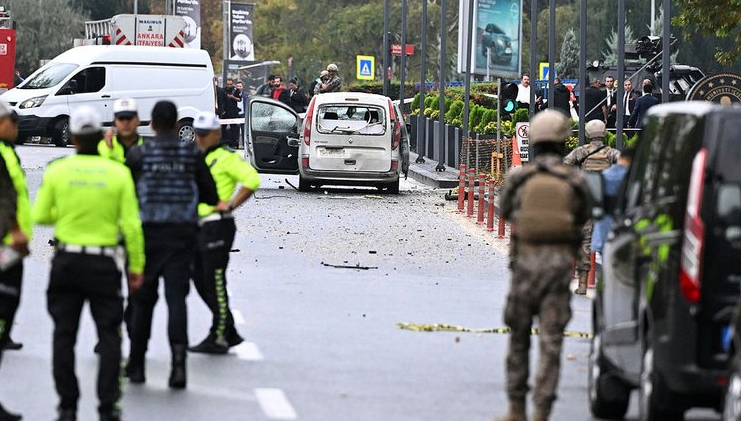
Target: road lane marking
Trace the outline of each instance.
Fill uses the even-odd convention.
[[[442,324],[421,324],[400,322],[396,324],[402,330],[407,330],[419,332],[456,332],[485,333],[508,334],[512,331],[509,327],[497,328],[470,328],[461,326]],[[564,334],[565,337],[590,339],[594,336],[592,333],[584,332],[570,331],[566,330]],[[531,335],[539,335],[541,330],[537,327],[533,327],[531,330]]]
[[[261,361],[265,358],[255,343],[251,342],[244,342],[232,348],[239,359],[247,361]]]
[[[236,325],[243,325],[247,323],[239,310],[232,310],[232,316]]]
[[[293,420],[297,419],[297,415],[293,407],[282,390],[274,388],[257,388],[255,391],[255,395],[260,406],[263,412],[267,418],[275,420]]]

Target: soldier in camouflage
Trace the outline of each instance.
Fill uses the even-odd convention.
[[[342,80],[338,73],[339,72],[337,64],[332,63],[327,66],[328,78],[326,82],[322,82],[321,87],[319,91],[320,93],[339,92],[341,91]]]
[[[564,165],[562,159],[565,148],[564,142],[570,131],[567,118],[559,111],[545,110],[534,117],[530,126],[530,144],[535,153],[534,163],[512,172],[507,179],[501,193],[501,216],[512,222],[517,228],[512,238],[511,259],[512,278],[504,316],[505,323],[511,328],[510,344],[506,360],[507,388],[510,412],[496,421],[526,421],[526,398],[528,387],[530,338],[533,319],[537,316],[540,333],[540,357],[533,395],[534,421],[547,421],[556,396],[564,328],[571,317],[569,286],[573,271],[573,264],[581,239],[581,228],[590,215],[590,201],[585,181],[579,172]]]
[[[604,141],[606,134],[605,123],[600,120],[592,120],[585,125],[585,133],[590,143],[575,149],[564,158],[565,164],[580,168],[584,171],[600,173],[615,163],[620,155],[618,150],[605,145]],[[583,239],[576,270],[578,275],[579,282],[577,288],[574,292],[579,295],[586,295],[587,289],[588,274],[591,269],[591,242],[593,223],[590,219],[583,226]]]

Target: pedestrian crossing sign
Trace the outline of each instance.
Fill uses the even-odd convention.
[[[356,57],[357,63],[357,71],[356,78],[359,80],[374,80],[375,57],[371,56],[365,56],[359,55]]]

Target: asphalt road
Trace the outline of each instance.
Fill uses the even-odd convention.
[[[451,332],[422,333],[398,329],[398,322],[451,324],[474,328],[502,327],[502,312],[509,279],[506,256],[507,244],[455,212],[453,203],[442,200],[442,194],[411,181],[402,182],[402,194],[395,196],[362,189],[327,189],[313,194],[294,191],[281,177],[265,177],[257,196],[236,212],[238,232],[227,277],[235,319],[247,342],[226,356],[189,355],[189,389],[175,393],[166,387],[170,360],[166,337],[166,308],[161,299],[157,307],[147,366],[147,384],[140,386],[125,384],[122,406],[126,420],[344,420],[363,421],[398,420],[490,420],[507,409],[503,386],[507,335]],[[26,345],[21,352],[6,352],[0,375],[0,400],[9,408],[22,412],[27,420],[53,419],[57,401],[51,375],[51,322],[45,308],[45,293],[52,250],[46,243],[53,235],[51,228],[37,227],[26,269],[22,302],[12,337]],[[586,339],[566,338],[559,395],[552,420],[591,420],[587,406],[586,372],[589,343]],[[93,349],[96,339],[91,319],[86,312],[78,338],[77,369],[82,391],[79,420],[96,420],[95,374],[98,365]],[[39,186],[44,166],[50,160],[73,151],[46,145],[19,146],[32,197]],[[200,341],[207,331],[211,316],[195,292],[189,298],[191,343]],[[568,330],[590,331],[591,300],[576,296],[572,301],[574,315]],[[718,420],[711,412],[695,412],[691,420]],[[343,269],[324,265],[360,266],[368,269]],[[634,403],[628,420],[635,420],[637,412]]]

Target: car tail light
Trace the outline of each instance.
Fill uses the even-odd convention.
[[[308,156],[304,156],[302,159],[302,167],[305,168],[309,168],[309,158]]]
[[[394,171],[398,170],[398,160],[392,160],[391,163],[391,170]]]
[[[701,294],[701,282],[702,256],[704,247],[705,227],[700,214],[707,159],[707,149],[702,149],[698,153],[693,162],[689,188],[680,262],[680,287],[686,299],[693,303],[699,302]]]
[[[312,120],[314,112],[314,108],[316,97],[313,97],[309,104],[307,113],[306,113],[304,121],[303,134],[303,140],[306,146],[310,146],[310,138],[311,134]]]
[[[394,107],[392,102],[389,98],[389,108],[390,118],[394,125],[394,130],[392,138],[391,147],[392,150],[397,150],[399,146],[401,139],[401,124],[395,113]]]

